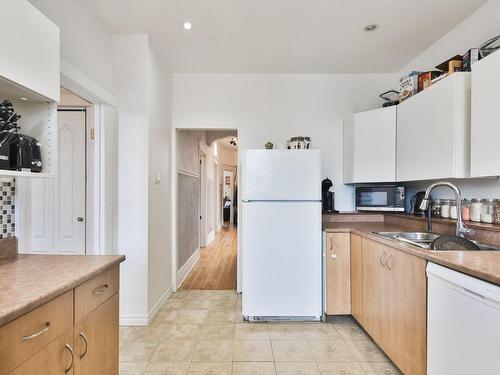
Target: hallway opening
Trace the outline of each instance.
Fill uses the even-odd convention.
[[[176,199],[177,213],[177,244],[176,248],[177,268],[177,286],[181,289],[225,290],[235,290],[237,285],[237,237],[238,209],[237,132],[233,130],[197,130],[177,129],[176,135],[177,195]]]

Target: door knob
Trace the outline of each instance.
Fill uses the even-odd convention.
[[[83,217],[79,217],[78,216],[77,221],[82,222],[84,221]]]

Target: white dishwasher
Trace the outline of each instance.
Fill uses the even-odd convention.
[[[500,287],[429,262],[427,267],[428,285],[428,322],[427,375],[500,375]]]

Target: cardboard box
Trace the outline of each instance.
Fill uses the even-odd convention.
[[[430,71],[428,72],[424,72],[419,75],[418,90],[420,92],[432,85],[432,80],[442,74],[442,72],[434,71]]]
[[[399,97],[401,102],[418,93],[418,84],[419,72],[414,71],[400,79],[400,84]]]

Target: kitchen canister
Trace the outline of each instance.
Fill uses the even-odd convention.
[[[476,198],[475,198],[471,200],[470,213],[470,220],[474,222],[480,222],[481,220],[481,210],[482,204],[480,200]]]
[[[450,200],[442,200],[441,207],[441,217],[444,218],[450,218]]]
[[[486,223],[493,223],[494,205],[494,199],[484,199],[482,200],[481,213],[481,222]]]
[[[494,224],[500,225],[500,200],[496,200],[495,202],[494,209],[494,221],[493,219]]]
[[[464,199],[462,200],[461,209],[462,219],[466,221],[469,221],[470,219],[470,211],[471,201],[468,199]]]
[[[457,207],[457,201],[455,200],[451,200],[450,203],[450,218],[456,220],[458,216]]]

